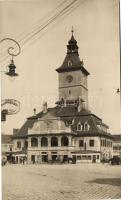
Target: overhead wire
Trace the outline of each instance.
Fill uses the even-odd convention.
[[[28,39],[28,34],[30,38],[31,34],[35,33],[37,30],[43,26],[45,25],[43,24],[45,24],[53,18],[53,15],[51,18],[47,20],[43,23],[40,25],[39,24],[39,28],[38,26],[33,30],[25,34],[24,35],[24,36],[19,39],[18,37],[17,39],[15,38],[21,45],[22,46],[21,42],[22,43],[25,44],[27,37]],[[41,21],[46,18],[52,14],[57,10],[61,8],[67,1],[68,3],[68,0],[64,0],[64,1],[60,3],[57,7],[50,12],[44,17],[41,19]],[[2,59],[4,60],[7,59],[5,58],[9,56],[8,55],[6,56],[5,54],[6,57]],[[21,33],[20,37],[22,35]],[[2,57],[4,57],[3,54]],[[39,22],[40,23],[40,19]]]
[[[48,13],[46,13],[48,14],[43,16],[45,17],[43,17],[34,23],[37,23],[28,27],[18,35],[14,37],[16,38],[13,39],[17,39],[18,42],[22,42],[20,41],[24,40],[25,37],[28,37],[28,34],[30,34],[34,31],[35,31],[38,26],[40,26],[41,21],[46,20],[46,18],[50,17],[51,15],[52,14],[57,10],[69,0],[64,0],[64,1],[60,3],[60,4],[55,7],[57,8],[55,8]],[[5,46],[7,46],[6,44]]]
[[[39,33],[49,25],[54,21],[63,13],[64,13],[65,9],[66,10],[77,1],[79,0],[73,0],[70,4],[66,6],[63,10],[58,13],[47,22],[44,26],[40,26],[40,29],[33,34],[27,38],[26,42],[30,40],[30,39]]]
[[[74,6],[76,7],[73,7],[68,11],[63,14],[65,15],[60,17],[63,17],[59,19],[61,20],[59,20],[55,23],[52,25],[50,26],[52,27],[47,28],[49,29],[45,31],[47,32],[45,32],[41,35],[38,35],[38,37],[34,39],[32,39],[34,40],[29,43],[32,44],[38,40],[38,39],[42,38],[43,35],[44,37],[45,33],[50,32],[48,31],[54,27],[54,26],[58,24],[67,16],[74,10],[79,6],[80,2],[77,2],[79,3]],[[82,1],[84,2],[85,0]]]
[[[72,9],[74,10],[78,5],[74,7],[73,8],[73,4],[76,2],[80,2],[79,3],[81,2],[77,0],[74,0],[65,7],[64,8],[63,10],[62,10],[58,13],[49,19],[47,23],[40,26],[39,29],[40,30],[38,30],[26,39],[26,40],[23,46],[21,47],[24,47],[27,42],[31,41],[31,43],[32,43],[31,39],[37,35],[42,31],[48,27],[49,25],[55,21],[60,17],[62,17],[62,15],[64,19],[64,17],[71,12],[67,12]],[[61,18],[60,21],[62,20]],[[63,16],[63,15],[65,15],[65,16]]]

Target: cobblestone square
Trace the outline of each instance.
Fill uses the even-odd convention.
[[[66,165],[7,165],[2,168],[3,200],[66,200],[99,199],[117,199],[121,198],[121,166],[112,166],[108,164],[68,164],[70,165],[64,164]]]

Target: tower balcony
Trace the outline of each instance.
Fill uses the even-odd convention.
[[[79,102],[78,98],[73,98],[71,97],[67,99],[62,98],[58,101],[55,103],[59,106],[65,107],[71,105],[72,105],[76,107],[77,107]]]

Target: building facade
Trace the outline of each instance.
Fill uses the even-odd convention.
[[[59,98],[57,102],[55,107],[51,108],[47,108],[47,102],[43,102],[43,110],[36,114],[36,113],[31,117],[29,117],[17,133],[13,136],[14,148],[15,151],[19,151],[26,150],[27,158],[28,163],[57,162],[57,161],[61,162],[75,159],[78,162],[99,162],[103,159],[107,159],[112,157],[112,137],[110,133],[108,133],[108,126],[102,122],[100,118],[88,110],[88,86],[87,81],[89,73],[84,66],[83,60],[80,60],[78,50],[79,49],[76,41],[72,31],[72,36],[68,43],[67,48],[67,53],[63,62],[61,66],[55,70],[58,72],[59,88],[58,87],[59,94]]]
[[[1,137],[1,156],[6,158],[7,161],[11,161],[12,155],[13,146],[12,135],[6,135],[2,134]]]
[[[113,156],[119,156],[120,155],[121,157],[121,134],[117,135],[113,135]]]

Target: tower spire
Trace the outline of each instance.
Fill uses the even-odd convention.
[[[73,32],[74,34],[74,29],[72,25],[71,34],[72,32],[71,38],[68,42],[67,49],[67,54],[77,54],[78,56],[78,49],[77,42],[74,37]]]
[[[73,36],[74,30],[73,25],[71,31],[72,32],[72,36]]]

